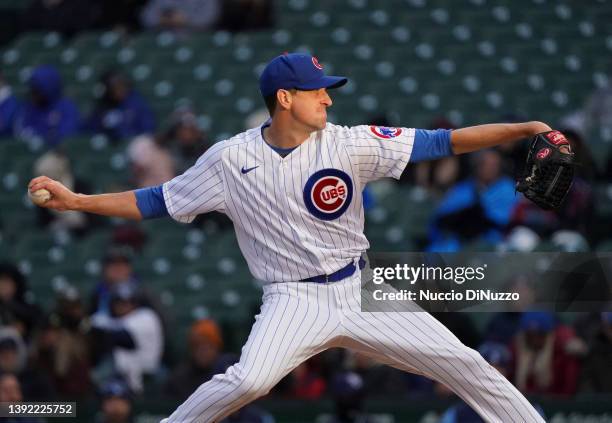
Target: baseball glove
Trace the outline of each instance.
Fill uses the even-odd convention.
[[[562,133],[558,131],[548,131],[536,135],[533,139],[530,146],[523,176],[519,178],[516,184],[516,190],[523,193],[526,197],[542,208],[547,210],[556,209],[561,205],[572,184],[575,163],[570,144]],[[560,151],[563,146],[567,149],[567,153]]]

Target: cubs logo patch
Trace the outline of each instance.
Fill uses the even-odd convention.
[[[536,155],[537,159],[542,160],[549,156],[552,150],[549,148],[543,148],[539,150]]]
[[[309,177],[304,187],[303,196],[304,202],[309,212],[316,217],[322,220],[333,220],[339,218],[347,209],[352,201],[353,191],[353,184],[349,175],[342,171],[337,169],[323,169],[316,172]]]
[[[389,139],[394,138],[398,136],[402,133],[402,129],[400,128],[388,127],[371,125],[369,128],[372,133],[377,137],[383,139]]]
[[[562,145],[569,144],[569,143],[566,138],[561,132],[557,131],[554,131],[547,133],[546,136],[554,145]]]
[[[323,67],[319,62],[317,58],[313,56],[312,58],[312,62],[314,66],[318,69],[322,70],[323,68]]]

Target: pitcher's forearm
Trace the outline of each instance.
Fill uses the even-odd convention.
[[[451,136],[451,143],[454,154],[460,154],[467,153],[522,139],[531,137],[538,133],[552,130],[549,126],[543,122],[535,121],[530,122],[509,124],[502,123],[496,124],[488,124],[463,128],[452,131]]]
[[[107,216],[119,217],[128,219],[141,220],[142,216],[137,205],[136,197],[133,191],[126,191],[126,192],[92,195],[76,194],[74,201],[70,206],[70,209],[91,213]]]

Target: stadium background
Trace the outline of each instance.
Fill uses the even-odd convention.
[[[114,31],[104,28],[76,32],[67,37],[57,32],[19,27],[17,18],[28,10],[29,2],[2,0],[0,6],[4,27],[0,57],[1,74],[16,96],[26,101],[31,70],[40,64],[54,64],[62,75],[65,95],[75,101],[83,118],[92,113],[100,87],[97,79],[110,68],[121,69],[152,108],[159,131],[171,125],[174,109],[188,105],[211,143],[243,130],[248,117],[263,106],[257,87],[257,77],[266,61],[285,51],[307,51],[316,55],[329,73],[347,75],[352,83],[334,93],[330,121],[349,125],[385,121],[392,125],[427,127],[443,118],[454,127],[511,119],[542,120],[558,128],[574,127],[584,138],[596,169],[591,179],[593,212],[567,243],[543,236],[533,248],[537,251],[610,251],[612,236],[609,226],[612,209],[609,163],[612,141],[609,77],[612,66],[612,4],[608,1],[555,1],[333,0],[305,0],[275,1],[270,27],[229,31],[212,29],[188,34],[149,30]],[[0,139],[0,261],[14,263],[25,274],[31,291],[27,298],[51,313],[60,294],[75,287],[86,301],[99,279],[105,253],[127,233],[140,233],[145,244],[133,254],[133,268],[142,284],[160,300],[168,326],[164,366],[171,368],[186,356],[186,334],[193,320],[210,317],[221,323],[226,350],[237,353],[248,333],[260,301],[260,292],[239,252],[233,232],[223,219],[203,219],[187,227],[165,219],[128,225],[117,219],[95,220],[83,234],[41,226],[41,218],[24,194],[36,160],[49,150],[43,137],[11,137]],[[408,177],[408,183],[381,182],[371,187],[372,206],[367,210],[367,233],[374,251],[417,251],[428,247],[431,218],[444,193],[417,184]],[[62,140],[55,147],[69,158],[74,176],[94,193],[134,188],[133,168],[126,150],[130,139],[117,140],[83,130]],[[370,399],[368,410],[395,415],[396,421],[424,421],[453,402],[431,393],[415,401],[408,390],[394,397]],[[610,392],[582,394],[579,390],[568,397],[542,396],[537,398],[549,417],[563,421],[562,416],[612,413]],[[329,394],[313,403],[278,394],[260,403],[281,422],[306,422],[333,408]],[[148,421],[146,415],[164,415],[179,402],[165,398],[152,382],[150,392],[134,400],[138,421]],[[516,246],[507,238],[495,243],[477,241],[464,244],[460,248],[487,251]],[[82,401],[84,414],[93,415],[99,403],[94,395]],[[491,316],[477,315],[470,322],[483,333]],[[570,325],[585,316],[558,313],[558,320]],[[596,109],[592,104],[601,93],[609,99]]]

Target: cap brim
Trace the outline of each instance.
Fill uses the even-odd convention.
[[[344,85],[348,82],[348,79],[344,77],[334,76],[323,76],[323,77],[295,87],[296,89],[307,90],[313,90],[323,88],[331,89],[340,87]]]

